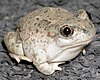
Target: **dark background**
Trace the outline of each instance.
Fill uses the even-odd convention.
[[[100,80],[100,0],[0,0],[0,80]],[[63,71],[57,71],[51,75],[50,76],[46,76],[39,72],[32,64],[25,61],[22,61],[22,62],[18,64],[15,60],[10,58],[7,51],[3,41],[4,34],[5,32],[13,30],[14,31],[16,27],[16,24],[19,18],[25,15],[34,10],[38,9],[42,7],[46,7],[47,6],[57,7],[57,6],[61,7],[70,11],[75,11],[79,9],[84,9],[89,12],[92,16],[92,20],[97,30],[97,34],[96,32],[97,37],[86,47],[87,54],[86,55],[82,55],[82,53],[77,57],[70,62],[66,62],[66,64],[60,65],[63,69]]]

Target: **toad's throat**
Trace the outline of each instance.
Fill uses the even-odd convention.
[[[80,50],[79,54],[83,49],[83,47],[89,43],[90,41],[91,43],[91,39],[89,40],[88,40],[84,42],[84,41],[74,45],[66,46],[61,46],[62,50],[54,57],[50,60],[51,62],[62,54],[63,52],[64,51],[68,49],[71,49],[77,47],[76,51],[80,49]],[[58,60],[58,62],[59,62],[59,61]],[[63,61],[62,60],[62,62],[63,62]]]

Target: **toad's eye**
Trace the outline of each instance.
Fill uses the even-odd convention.
[[[67,37],[71,35],[72,35],[74,30],[67,25],[66,25],[60,28],[60,34],[65,37]]]

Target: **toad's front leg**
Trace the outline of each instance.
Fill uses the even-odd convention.
[[[59,67],[57,66],[61,63],[49,63],[47,58],[46,55],[45,51],[41,50],[40,52],[42,52],[33,56],[35,56],[33,59],[33,63],[39,71],[46,75],[50,75],[51,74],[56,70],[63,70]]]

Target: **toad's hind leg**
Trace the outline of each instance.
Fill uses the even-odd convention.
[[[17,36],[16,32],[9,32],[5,34],[4,39],[5,44],[8,50],[9,50],[9,54],[12,58],[16,59],[17,62],[20,62],[21,58],[22,60],[26,60],[30,62],[32,61],[28,58],[29,57],[24,56],[24,54],[22,46],[22,42],[17,40]]]

